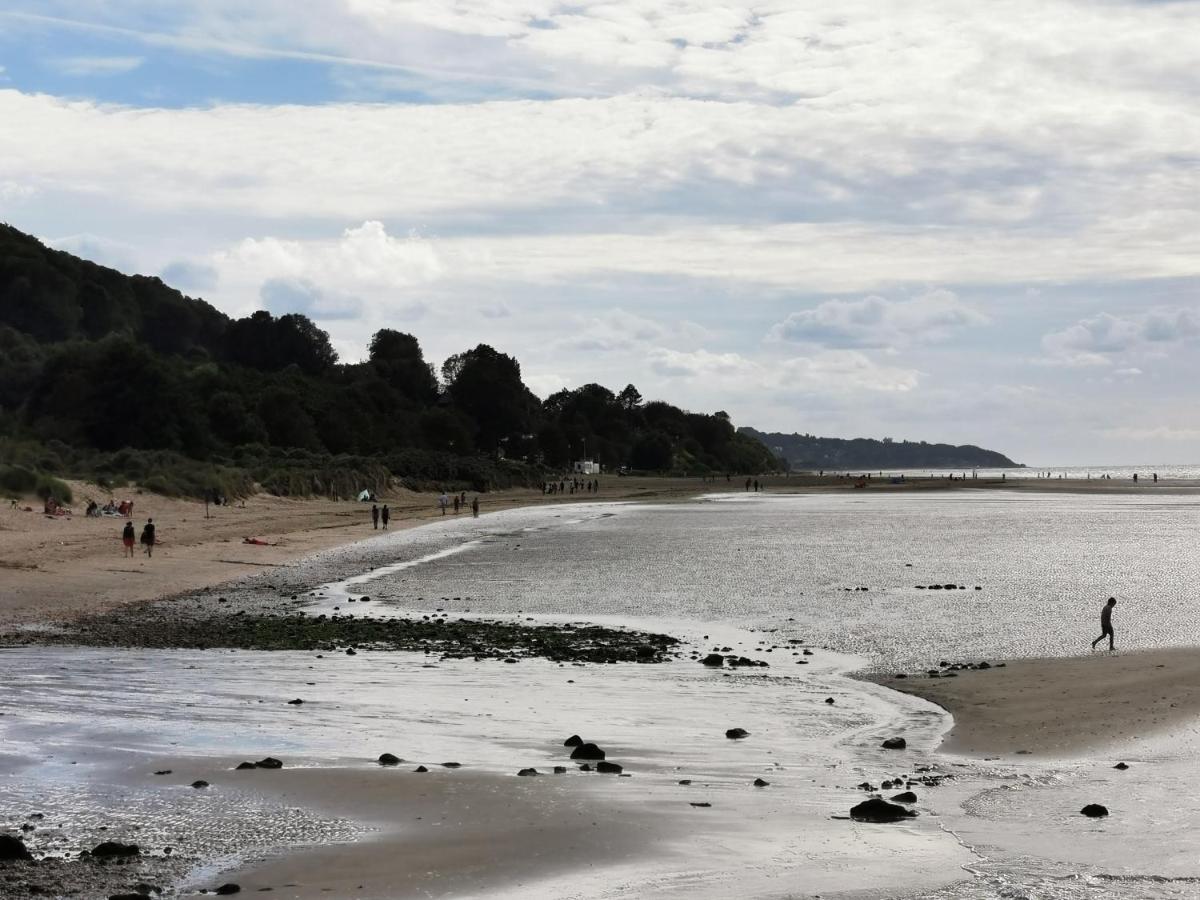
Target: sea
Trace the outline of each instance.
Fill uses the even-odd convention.
[[[588,784],[594,802],[636,805],[663,817],[662,837],[645,839],[645,853],[584,872],[497,886],[480,896],[552,898],[678,897],[1043,898],[1171,898],[1200,896],[1199,812],[1186,796],[1200,739],[1195,727],[1141,742],[1130,759],[1137,777],[1115,782],[1110,759],[988,761],[947,756],[936,749],[953,722],[943,709],[848,676],[854,671],[917,672],[936,663],[1086,654],[1105,598],[1118,596],[1117,632],[1121,648],[1200,646],[1200,499],[1184,494],[989,492],[717,494],[685,502],[567,504],[445,520],[380,536],[244,582],[239,589],[278,599],[280,578],[307,588],[281,610],[377,616],[431,614],[536,622],[596,622],[674,633],[700,654],[725,647],[769,665],[732,672],[708,670],[686,654],[664,665],[565,666],[531,659],[516,665],[379,652],[319,659],[308,653],[25,648],[0,649],[0,827],[36,809],[60,825],[56,837],[64,848],[134,824],[150,847],[163,842],[209,861],[192,886],[223,867],[309,845],[362,839],[363,825],[232,789],[199,798],[186,788],[188,766],[272,754],[308,766],[362,766],[389,747],[411,760],[460,759],[479,770],[506,774],[559,761],[563,736],[578,732],[603,741],[635,777]],[[900,826],[869,826],[845,821],[863,781],[876,783],[917,761],[951,778],[921,793],[921,816]],[[1077,815],[1080,806],[1102,796],[1122,811],[1098,824]],[[884,736],[905,734],[914,753],[902,764],[878,749]],[[164,785],[143,774],[170,762],[184,781]],[[303,695],[304,725],[279,698]],[[733,725],[752,733],[744,743],[723,738]],[[747,787],[756,776],[771,782],[768,790]]]

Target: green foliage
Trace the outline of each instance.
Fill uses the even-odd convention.
[[[22,466],[12,465],[0,467],[0,489],[13,496],[20,496],[34,492],[38,482],[38,477],[35,472]]]
[[[42,474],[37,477],[34,489],[34,493],[43,500],[52,497],[62,504],[70,504],[73,500],[73,493],[69,485],[61,480],[49,475]]]

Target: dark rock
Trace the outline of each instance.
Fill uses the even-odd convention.
[[[585,763],[579,766],[579,770],[582,771],[589,772],[593,770],[590,764]]]
[[[679,785],[684,785],[684,786],[693,784],[691,779],[683,779],[678,782]]]
[[[770,783],[761,778],[756,778],[753,784],[756,787],[764,787],[769,786]]]
[[[0,862],[13,861],[30,861],[33,857],[19,837],[8,835],[0,835]]]
[[[1114,769],[1123,771],[1128,769],[1131,767],[1126,763],[1120,762],[1113,766]]]
[[[726,738],[736,740],[743,739],[749,736],[749,732],[742,728],[736,728],[728,729],[725,733]]]
[[[623,770],[622,766],[615,763],[604,761],[597,762],[596,769],[597,773],[617,774],[621,774]]]
[[[135,844],[125,844],[113,841],[106,841],[93,848],[91,852],[92,856],[102,858],[122,858],[135,856],[139,855],[139,847]]]
[[[247,761],[243,761],[236,766],[234,770],[247,770],[256,769],[257,767],[255,763]]]
[[[905,738],[901,737],[895,737],[884,740],[881,745],[883,749],[894,750],[901,750],[906,749],[907,744]]]
[[[277,759],[272,757],[268,757],[255,763],[255,767],[262,769],[280,769],[283,767],[283,763]]]
[[[979,670],[987,670],[991,668],[991,666],[987,661],[983,661],[978,663],[975,668]]]
[[[172,770],[166,769],[168,770],[156,770],[153,774],[157,776],[163,776],[172,774]]]
[[[139,892],[136,893],[130,892],[109,895],[108,900],[146,900],[148,894]]]
[[[917,802],[917,795],[911,791],[905,791],[891,797],[891,800],[896,802],[908,804],[915,803]]]
[[[718,653],[710,653],[701,660],[703,665],[713,667],[721,667],[724,663],[724,658]]]
[[[525,768],[520,770],[517,774],[522,777],[535,776],[539,775],[538,771],[534,768]]]
[[[830,697],[824,701],[826,704],[833,705],[835,702],[834,698]]]
[[[463,765],[458,762],[445,762],[441,764],[443,767],[453,769],[459,768]]]
[[[419,765],[414,771],[416,773],[426,773],[429,771],[427,767],[423,765]]]
[[[210,786],[208,781],[203,780],[197,780],[192,783],[191,787],[195,789],[201,789],[206,788]]]
[[[709,802],[690,802],[690,806],[698,808],[710,808],[712,804]]]
[[[227,883],[217,888],[213,893],[217,895],[232,895],[240,893],[241,889],[240,886],[234,883]]]
[[[579,735],[575,734],[570,737],[563,742],[563,745],[569,747],[578,747],[584,743],[583,739]]]
[[[570,759],[575,760],[579,759],[586,760],[605,760],[606,753],[594,743],[583,743],[575,748],[571,754]]]
[[[383,766],[394,766],[404,761],[402,759],[390,753],[386,752],[379,756],[378,763]]]
[[[290,705],[302,705],[305,700],[298,698],[286,702]]]
[[[1108,809],[1104,806],[1099,804],[1088,804],[1080,810],[1081,814],[1088,817],[1095,818],[1107,817],[1109,813]]]
[[[553,770],[555,774],[564,774],[568,771],[566,766],[557,765],[559,766],[554,766]]]
[[[345,652],[346,655],[350,656],[357,655],[357,652],[352,648],[348,648]]]
[[[900,805],[888,802],[880,798],[871,798],[854,806],[850,811],[850,818],[855,821],[877,823],[889,823],[915,817],[917,813]]]

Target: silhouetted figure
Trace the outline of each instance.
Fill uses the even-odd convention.
[[[152,553],[156,540],[156,530],[152,519],[148,519],[141,533],[140,541],[144,548],[145,552],[148,557],[152,557]]]
[[[123,551],[123,555],[133,559],[135,552],[135,527],[131,521],[125,524],[122,534]]]
[[[476,495],[472,501],[471,506],[473,517],[478,518],[479,516],[479,510],[480,508],[479,499]]]
[[[1157,473],[1153,473],[1152,478],[1154,483],[1156,484],[1158,480],[1158,477]]]
[[[745,491],[749,491],[751,487],[752,483],[752,479],[748,477],[745,483]]]
[[[460,499],[457,494],[453,499],[453,511],[455,515],[459,514],[461,506]]]
[[[1117,601],[1114,597],[1110,597],[1101,612],[1101,621],[1102,631],[1101,635],[1092,642],[1092,649],[1107,636],[1109,640],[1109,647],[1110,651],[1115,649],[1114,644],[1115,637],[1112,622],[1112,613]]]
[[[1138,478],[1138,474],[1134,473],[1132,477],[1133,482],[1137,484]]]
[[[753,483],[754,491],[759,493],[760,488],[760,484],[758,479],[754,479]]]
[[[385,504],[382,508],[380,515],[383,529],[387,530],[390,517],[390,508]]]
[[[379,508],[373,504],[371,510],[371,515],[373,524],[373,528],[377,530],[379,526],[380,512]]]

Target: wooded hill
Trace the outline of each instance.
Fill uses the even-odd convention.
[[[947,468],[958,469],[1014,467],[1018,465],[1003,454],[971,445],[955,445],[891,440],[822,438],[806,434],[763,433],[745,426],[739,432],[771,448],[785,459],[792,470],[833,471],[915,468]]]
[[[483,343],[449,358],[435,373],[414,336],[387,328],[373,335],[365,362],[340,363],[326,333],[301,314],[275,316],[265,310],[234,320],[201,299],[189,298],[154,277],[130,276],[47,247],[12,227],[0,225],[0,465],[0,487],[14,492],[29,472],[101,476],[111,481],[136,480],[167,492],[197,493],[211,485],[238,494],[254,480],[279,493],[348,493],[396,476],[420,487],[463,482],[478,489],[517,482],[537,483],[549,471],[559,471],[586,453],[607,468],[697,474],[712,472],[760,473],[777,466],[770,452],[754,438],[736,432],[727,415],[690,413],[663,402],[645,402],[632,384],[617,392],[593,383],[540,400],[524,385],[518,360]]]

